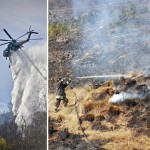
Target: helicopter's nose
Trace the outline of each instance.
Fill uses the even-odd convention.
[[[9,57],[9,51],[8,50],[4,50],[3,53],[4,58],[5,57]]]

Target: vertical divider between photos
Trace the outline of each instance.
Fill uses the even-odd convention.
[[[48,40],[49,42],[48,37],[48,9],[49,11],[48,7],[49,8],[48,4],[48,0],[47,1],[47,15],[46,13],[47,17],[47,27],[46,25],[47,31],[46,29],[47,33],[47,59],[46,57],[47,61],[47,150],[49,149],[49,141],[48,143],[49,139],[48,141],[49,138],[48,127],[49,126],[48,119],[49,121],[48,116],[48,85],[49,87],[48,82],[49,77],[48,74],[49,71],[48,66]]]

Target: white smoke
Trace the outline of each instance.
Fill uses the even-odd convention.
[[[150,20],[148,17],[150,13],[149,9],[148,11],[149,2],[147,1],[140,2],[136,0],[131,1],[125,0],[126,1],[120,0],[110,0],[104,1],[92,0],[94,1],[86,0],[81,1],[79,0],[73,0],[73,15],[75,19],[78,19],[79,23],[82,19],[82,22],[80,31],[82,35],[81,44],[76,46],[80,49],[76,52],[76,56],[72,60],[72,68],[74,68],[74,74],[77,76],[91,75],[100,74],[100,75],[107,74],[126,74],[130,72],[139,71],[144,71],[143,66],[149,66],[149,49],[150,45],[148,41],[149,41],[149,36],[147,33],[149,32],[149,28],[147,25]],[[142,60],[140,59],[142,56]]]
[[[123,102],[127,100],[135,99],[139,99],[144,98],[144,94],[143,93],[139,93],[127,92],[122,92],[118,94],[114,94],[109,100],[109,102],[114,103],[119,103]]]
[[[11,63],[11,67],[12,75],[14,82],[14,86],[12,92],[12,96],[13,112],[16,117],[16,123],[20,125],[22,118],[26,121],[27,124],[31,123],[32,120],[32,116],[35,111],[46,111],[46,98],[43,97],[46,93],[46,83],[42,76],[40,75],[43,74],[46,78],[46,76],[47,52],[46,44],[41,45],[43,46],[35,46],[27,50],[23,50],[23,52],[20,50],[16,52],[12,53],[11,58],[10,56]],[[25,57],[24,53],[26,54],[33,63],[33,64]],[[34,66],[34,65],[40,70],[41,74],[37,70]]]

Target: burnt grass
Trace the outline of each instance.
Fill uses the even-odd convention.
[[[107,140],[102,140],[102,139],[94,141],[90,141],[93,143],[88,143],[87,141],[83,140],[83,137],[85,136],[77,134],[69,133],[68,129],[64,129],[60,130],[59,128],[61,125],[60,126],[61,121],[60,120],[56,120],[49,118],[49,149],[51,150],[62,149],[62,150],[66,149],[77,150],[75,149],[82,150],[93,149],[93,148],[97,150],[106,150],[103,148],[101,148],[102,146],[106,144],[106,143],[111,141],[111,139]]]
[[[83,136],[75,134],[69,133],[68,137],[64,139],[63,140],[60,136],[60,133],[63,131],[59,131],[59,133],[51,135],[52,136],[49,140],[49,149],[51,150],[62,149],[62,150],[66,149],[77,150],[75,149],[82,150],[86,150],[90,148],[95,148],[98,150],[105,150],[104,148],[100,148],[108,142],[110,142],[110,140],[104,140],[94,141],[93,144],[97,146],[95,147],[93,145],[93,147],[90,145],[91,144],[82,139],[83,137]],[[55,136],[58,138],[56,140],[52,140],[52,137]]]
[[[86,113],[81,116],[80,121],[81,119],[81,124],[87,121],[91,123],[91,129],[94,131],[99,131],[103,132],[116,131],[123,126],[117,124],[120,114],[127,118],[127,123],[126,128],[134,130],[137,136],[145,135],[150,137],[150,107],[145,105],[149,102],[149,98],[139,104],[136,100],[127,101],[120,105],[112,105],[108,108],[105,100],[103,103],[103,99],[108,95],[108,91],[102,95],[94,95],[96,101],[102,98],[101,103],[104,107],[105,111],[104,113],[99,115],[100,116],[95,116],[95,114],[90,114],[90,115]],[[75,51],[80,43],[80,37],[76,38],[77,39],[71,38],[67,39],[67,41],[63,42],[56,42],[56,37],[49,40],[49,85],[51,85],[49,88],[49,92],[54,92],[55,88],[55,84],[56,78],[61,77],[73,77],[73,69],[71,65],[71,60],[75,55]],[[49,149],[54,150],[59,148],[62,149],[72,149],[72,150],[76,149],[80,150],[80,149],[84,150],[88,149],[91,145],[84,140],[83,139],[83,135],[80,135],[71,133],[65,129],[61,128],[63,120],[59,119],[60,120],[55,120],[49,117]],[[104,81],[100,81],[94,80],[93,81],[87,80],[83,80],[83,81],[74,79],[73,84],[75,87],[76,85],[81,86],[88,82],[88,85],[91,81],[92,88],[96,89],[103,85]],[[113,140],[111,139],[106,140],[102,139],[91,141],[100,148],[96,148],[100,150],[103,145]],[[128,79],[125,89],[131,88],[136,86],[137,82]],[[141,78],[138,82],[149,82],[150,80],[145,78]],[[111,123],[114,127],[109,127],[102,122],[106,120],[106,123]],[[120,80],[112,81],[118,84],[122,84]]]
[[[72,66],[70,62],[71,60],[74,56],[75,51],[77,47],[80,43],[80,38],[75,40],[76,39],[70,38],[69,38],[67,42],[56,42],[57,38],[56,36],[55,38],[49,39],[49,59],[48,63],[49,67],[49,85],[52,85],[49,87],[49,91],[53,91],[54,90],[55,82],[58,77],[72,77]]]

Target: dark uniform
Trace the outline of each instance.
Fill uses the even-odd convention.
[[[63,103],[65,107],[66,107],[68,103],[68,99],[66,97],[65,89],[69,84],[71,81],[72,80],[68,80],[59,78],[57,82],[56,93],[56,97],[55,110],[57,110],[60,104],[61,100],[63,100]]]

